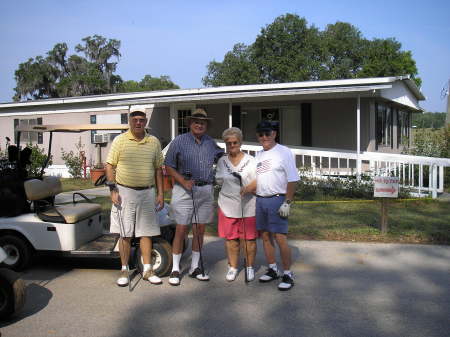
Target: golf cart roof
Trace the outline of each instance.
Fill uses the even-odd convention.
[[[54,125],[38,125],[18,126],[14,131],[27,132],[72,132],[77,133],[85,131],[98,130],[127,130],[130,126],[127,124],[66,124],[56,124]]]

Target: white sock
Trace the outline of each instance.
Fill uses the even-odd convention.
[[[290,275],[288,276],[292,277],[292,272],[289,270],[284,270],[284,275]]]
[[[144,264],[144,271],[143,269],[144,273],[145,273],[145,272],[150,270],[151,268],[151,264]]]
[[[273,269],[276,273],[278,271],[277,266],[277,264],[275,263],[273,264],[269,264],[269,268]]]
[[[173,254],[173,264],[172,271],[180,271],[180,262],[182,254]]]
[[[128,270],[127,269],[127,265],[122,265],[122,266],[121,270],[124,271]]]
[[[195,251],[192,251],[192,256],[191,267],[191,271],[192,271],[198,267],[200,257],[200,253]]]

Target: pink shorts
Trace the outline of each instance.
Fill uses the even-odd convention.
[[[256,239],[258,237],[258,233],[256,230],[256,216],[243,218],[244,222],[241,218],[236,218],[226,217],[218,207],[218,232],[219,236],[228,240],[231,240],[240,238],[244,238],[244,231],[243,222],[245,227],[245,239],[250,240]]]

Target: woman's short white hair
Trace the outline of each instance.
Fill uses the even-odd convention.
[[[238,139],[239,143],[243,143],[242,142],[243,135],[242,132],[239,128],[235,127],[231,127],[223,131],[222,136],[223,141],[226,141],[227,138],[234,136]]]

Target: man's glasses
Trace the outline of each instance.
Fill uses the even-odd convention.
[[[237,141],[233,141],[231,142],[226,142],[224,143],[228,146],[237,145],[240,143]]]
[[[264,136],[268,137],[272,135],[272,131],[266,131],[264,132],[259,132],[258,135],[259,137],[263,137]]]
[[[146,119],[142,118],[133,118],[132,117],[131,122],[136,124],[139,123],[146,123]]]

